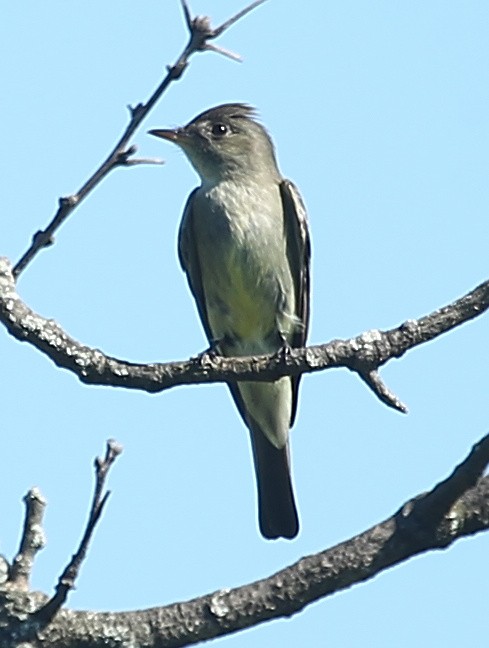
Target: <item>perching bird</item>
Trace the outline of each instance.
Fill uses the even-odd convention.
[[[272,141],[264,128],[254,119],[255,111],[247,105],[235,103],[218,106],[202,113],[184,127],[171,130],[150,130],[151,134],[172,141],[181,147],[201,178],[201,185],[192,191],[187,201],[179,231],[179,258],[194,297],[211,349],[224,356],[244,356],[275,353],[287,347],[304,347],[308,330],[310,286],[309,278],[310,246],[306,212],[298,190],[293,183],[283,178],[278,170]],[[298,534],[299,524],[291,480],[288,438],[296,413],[300,378],[283,377],[273,382],[237,382],[228,384],[236,405],[250,433],[257,483],[260,531],[267,538],[293,538]]]

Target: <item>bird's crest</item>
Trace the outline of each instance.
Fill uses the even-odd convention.
[[[247,104],[241,103],[230,103],[228,104],[223,104],[209,109],[203,112],[193,119],[189,124],[193,124],[202,120],[218,121],[227,119],[240,118],[251,119],[256,116],[257,112],[255,108]]]

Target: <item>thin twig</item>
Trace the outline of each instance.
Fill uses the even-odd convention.
[[[105,505],[110,495],[110,491],[103,492],[109,470],[122,451],[122,446],[110,439],[107,443],[106,453],[103,459],[99,457],[94,461],[96,477],[95,485],[91,508],[85,531],[78,549],[60,576],[54,596],[34,614],[36,621],[42,625],[48,625],[64,604],[71,589],[73,589],[98,521],[99,521]]]
[[[235,59],[240,57],[228,51],[209,44],[208,40],[216,38],[243,16],[266,0],[259,0],[253,3],[216,28],[212,28],[209,17],[198,17],[192,18],[186,2],[182,0],[182,4],[187,26],[190,32],[190,38],[185,48],[174,65],[167,67],[167,73],[165,77],[145,104],[139,104],[134,107],[129,107],[130,113],[130,121],[123,134],[109,155],[95,172],[76,193],[59,199],[59,206],[52,220],[44,230],[40,230],[33,236],[31,245],[14,267],[13,274],[16,279],[38,253],[42,249],[52,245],[54,241],[54,234],[73,211],[102,180],[106,175],[119,166],[129,166],[143,163],[143,161],[130,162],[128,158],[133,154],[136,148],[127,146],[130,139],[138,127],[168,87],[171,82],[181,77],[188,64],[190,56],[195,52],[204,51],[213,51]]]
[[[358,371],[359,376],[365,383],[383,403],[399,412],[406,414],[408,413],[408,408],[385,384],[376,370],[364,372]]]
[[[131,158],[119,164],[120,166],[131,167],[129,166],[144,165],[162,165],[165,163],[164,160],[157,158]]]
[[[12,588],[21,590],[28,591],[29,587],[29,581],[36,554],[44,547],[46,541],[42,523],[46,506],[46,502],[38,488],[31,488],[23,499],[26,507],[24,526],[19,549],[11,567],[8,582]]]
[[[236,14],[223,23],[217,28],[215,29],[211,38],[215,38],[221,35],[222,33],[239,20],[254,9],[265,2],[267,0],[256,0],[245,8],[240,11]]]
[[[124,151],[118,153],[114,165],[116,166],[127,167],[140,164],[155,165],[160,165],[164,164],[164,160],[157,158],[137,158],[131,157],[137,152],[138,148],[134,143]]]

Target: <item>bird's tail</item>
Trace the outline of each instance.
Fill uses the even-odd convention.
[[[299,524],[297,509],[295,503],[290,470],[288,444],[284,447],[279,449],[272,445],[258,427],[249,421],[250,432],[257,486],[260,531],[265,538],[274,539],[281,537],[292,539],[298,534]]]

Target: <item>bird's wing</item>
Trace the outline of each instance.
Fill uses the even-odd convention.
[[[210,326],[206,306],[206,302],[202,282],[202,277],[201,266],[197,246],[195,245],[194,222],[194,212],[193,208],[194,200],[197,189],[196,187],[188,197],[178,234],[178,255],[181,266],[187,276],[188,283],[195,300],[201,321],[205,331],[209,344],[212,344],[213,336]]]
[[[296,310],[295,314],[299,319],[302,325],[296,329],[291,341],[293,347],[303,347],[306,341],[309,325],[310,303],[310,264],[311,250],[307,215],[305,207],[297,187],[290,180],[283,180],[280,185],[280,189],[283,207],[284,221],[284,230],[286,238],[286,247],[288,259],[294,283]],[[291,419],[291,426],[294,422],[297,406],[297,395],[300,377],[293,379],[293,403]]]

